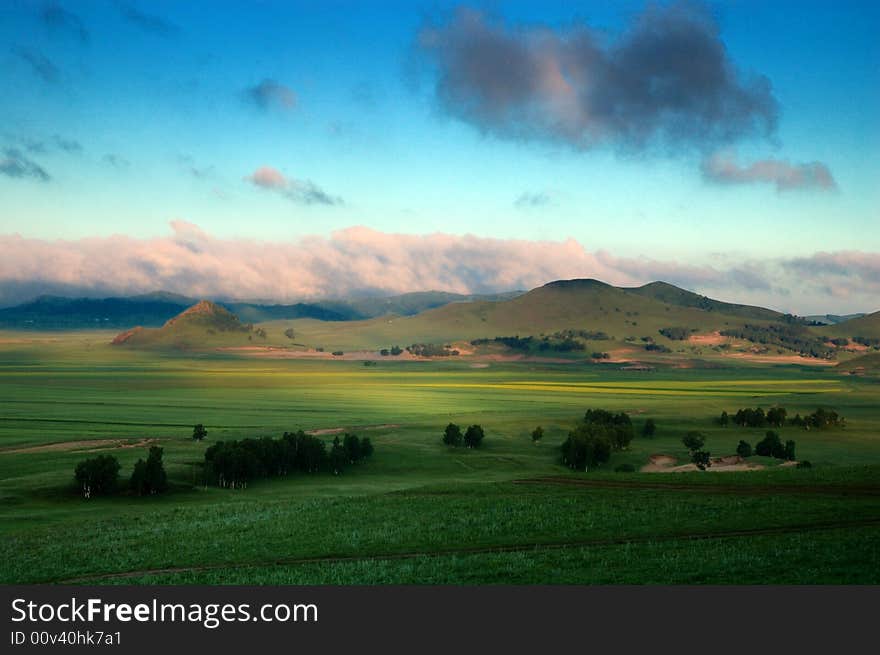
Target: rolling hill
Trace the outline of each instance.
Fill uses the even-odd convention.
[[[682,289],[680,294],[671,293],[668,285],[642,291],[618,288],[590,278],[552,282],[509,300],[494,302],[480,301],[450,304],[409,317],[390,317],[340,324],[331,324],[314,321],[295,321],[297,340],[334,349],[387,347],[392,344],[434,343],[492,338],[499,336],[537,336],[564,330],[585,330],[606,332],[615,342],[622,343],[627,339],[639,340],[644,336],[671,347],[677,342],[660,335],[659,329],[678,327],[704,334],[752,323],[762,325],[781,319],[784,315],[767,310],[717,302],[712,310],[690,305],[695,302]],[[652,297],[657,289],[674,303]],[[733,314],[720,311],[729,306]]]
[[[179,349],[197,349],[246,343],[253,338],[254,327],[242,323],[235,315],[216,303],[206,300],[202,300],[170,319],[161,328],[147,328],[139,326],[121,333],[114,338],[112,344],[116,346],[137,347],[171,347]]]
[[[842,337],[846,338],[861,337],[871,339],[880,339],[880,311],[864,315],[832,325],[820,327],[817,331],[821,334],[834,337]]]

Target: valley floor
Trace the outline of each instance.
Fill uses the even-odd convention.
[[[477,369],[466,360],[379,362],[254,359],[225,354],[156,354],[115,349],[85,332],[47,343],[8,340],[0,345],[0,579],[5,583],[226,583],[239,584],[530,583],[718,584],[760,583],[880,583],[880,386],[875,379],[840,375],[828,368],[769,364],[721,368],[626,371],[593,365],[495,361]],[[328,439],[346,429],[371,438],[376,454],[340,475],[321,474],[257,481],[242,491],[205,487],[200,468],[206,447],[218,441],[254,436],[274,436],[301,428]],[[703,431],[712,456],[733,456],[738,440],[759,441],[765,430],[716,426],[712,419],[724,410],[778,404],[802,415],[829,405],[846,417],[846,428],[827,430],[780,429],[782,438],[797,441],[797,460],[810,460],[812,469],[785,468],[769,458],[749,457],[752,470],[731,472],[615,473],[625,463],[637,470],[662,457],[688,462],[681,438],[689,430]],[[596,472],[571,472],[559,463],[559,445],[586,409],[599,407],[631,414],[637,431],[648,417],[659,426],[655,438],[638,437]],[[108,452],[120,459],[123,481],[151,444],[163,447],[172,488],[166,495],[142,498],[129,495],[83,500],[74,492],[72,474],[77,461]],[[481,450],[447,449],[439,441],[445,424],[482,424],[487,434]],[[203,444],[189,438],[196,422],[209,428]],[[535,446],[529,436],[536,425],[544,426],[545,439]]]

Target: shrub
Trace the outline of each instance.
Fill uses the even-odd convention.
[[[193,429],[192,439],[196,441],[201,441],[206,437],[208,433],[206,429],[203,424],[196,424]]]
[[[736,453],[741,457],[746,458],[752,456],[752,448],[750,444],[744,440],[740,440],[738,445],[736,449]]]
[[[541,441],[543,437],[544,433],[543,429],[540,425],[532,431],[531,435],[532,441],[536,443]]]

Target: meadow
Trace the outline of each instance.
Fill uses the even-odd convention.
[[[880,385],[876,378],[842,375],[834,367],[731,363],[723,367],[626,371],[615,365],[580,363],[493,362],[477,366],[467,358],[434,361],[317,361],[250,358],[218,353],[176,353],[113,348],[110,333],[0,333],[0,578],[1,582],[288,583],[880,583]],[[205,486],[200,466],[205,448],[219,440],[342,427],[371,438],[376,454],[341,475],[317,474],[254,482],[241,491]],[[765,430],[717,426],[712,419],[724,410],[778,404],[802,415],[829,405],[846,417],[846,427],[828,430],[781,429],[781,437],[797,441],[797,459],[811,461],[812,469],[782,467],[768,458],[749,458],[767,468],[751,472],[614,473],[621,463],[640,468],[657,452],[688,461],[681,437],[689,430],[701,430],[713,455],[732,455],[740,438],[756,443]],[[599,471],[573,472],[559,464],[559,445],[586,409],[597,407],[630,413],[638,431],[648,417],[658,422],[656,437],[636,439]],[[163,447],[172,489],[162,496],[81,499],[72,481],[76,463],[99,452],[118,456],[125,481],[151,442]],[[440,444],[442,429],[450,420],[463,426],[479,422],[487,432],[481,450],[449,449]],[[190,439],[195,423],[204,423],[209,433],[205,443]],[[537,446],[528,435],[539,424],[546,432]]]

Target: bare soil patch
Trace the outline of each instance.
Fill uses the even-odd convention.
[[[317,436],[339,434],[348,431],[364,431],[386,429],[392,429],[401,427],[401,424],[376,424],[378,425],[356,426],[325,428],[306,431],[306,434]]]
[[[699,470],[695,464],[691,463],[678,465],[676,457],[660,454],[656,454],[649,457],[649,463],[640,468],[641,472],[665,473],[693,471]],[[747,463],[743,458],[737,455],[711,458],[711,465],[708,470],[719,472],[747,471],[758,470],[765,468],[762,464]]]

